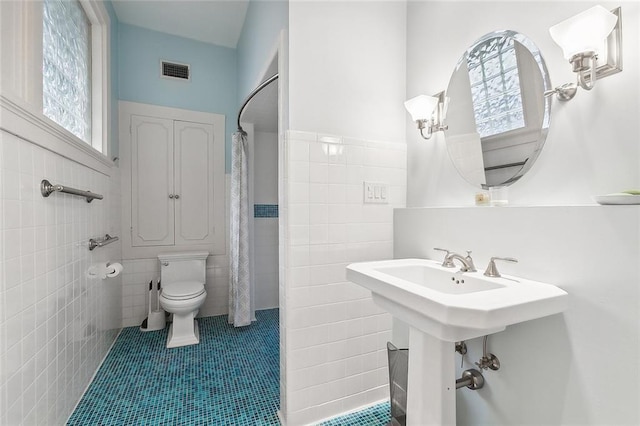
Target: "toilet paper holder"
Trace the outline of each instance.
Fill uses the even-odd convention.
[[[114,262],[102,262],[104,263],[93,264],[88,270],[88,276],[91,278],[95,278],[97,277],[103,279],[115,277],[119,275],[123,271],[124,267],[120,263]]]

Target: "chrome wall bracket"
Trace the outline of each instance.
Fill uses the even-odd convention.
[[[467,352],[467,346],[465,342],[463,341],[459,341],[461,342],[455,342],[455,352],[460,353],[458,354],[465,355]]]
[[[106,245],[110,244],[119,240],[119,237],[113,237],[108,234],[106,234],[104,238],[93,239],[93,238],[89,240],[89,250],[91,251],[98,247],[102,247]]]

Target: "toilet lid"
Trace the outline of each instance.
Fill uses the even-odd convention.
[[[165,298],[176,299],[187,299],[196,297],[200,295],[205,291],[203,283],[195,281],[185,281],[181,282],[170,283],[162,286],[162,293]]]

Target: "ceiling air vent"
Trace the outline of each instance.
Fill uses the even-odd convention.
[[[164,61],[161,62],[162,72],[162,76],[165,77],[174,78],[182,80],[190,80],[190,65],[175,63]]]

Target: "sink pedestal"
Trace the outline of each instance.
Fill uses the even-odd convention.
[[[454,343],[441,340],[411,326],[409,340],[409,356],[407,394],[407,426],[456,426],[456,411],[455,360]]]

